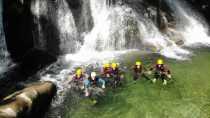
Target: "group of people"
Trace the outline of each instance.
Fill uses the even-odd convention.
[[[101,71],[100,72],[92,71],[90,73],[86,74],[81,67],[77,69],[75,74],[72,79],[74,83],[82,89],[84,89],[85,95],[86,96],[90,96],[91,92],[90,93],[91,88],[98,88],[105,89],[107,85],[115,88],[122,84],[122,82],[124,79],[124,75],[122,69],[121,71],[118,63],[107,63],[105,64],[104,64]],[[141,61],[137,61],[132,68],[132,70],[133,80],[136,81],[139,79],[140,79],[147,74],[151,75],[152,73],[154,77],[153,76],[152,82],[154,83],[159,79],[163,81],[163,85],[166,85],[168,80],[171,79],[171,73],[167,66],[165,65],[163,60],[162,59],[158,59],[156,63],[148,69],[145,68]]]
[[[157,63],[153,65],[148,69],[146,69],[142,64],[142,62],[138,61],[136,63],[134,67],[133,68],[133,75],[134,75],[133,77],[135,81],[138,79],[139,79],[144,76],[145,76],[146,73],[150,75],[153,74],[153,77],[152,82],[155,83],[157,83],[155,82],[159,79],[163,81],[163,85],[167,85],[167,80],[170,80],[171,78],[171,72],[167,66],[165,65],[163,60],[161,59],[159,59],[155,62]]]

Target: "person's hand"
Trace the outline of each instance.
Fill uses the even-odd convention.
[[[155,83],[156,83],[156,79],[153,79],[152,82]]]
[[[102,85],[103,90],[105,87],[105,85]]]
[[[169,74],[168,77],[170,79],[173,77]]]
[[[124,75],[122,73],[120,77],[122,80],[124,77]]]

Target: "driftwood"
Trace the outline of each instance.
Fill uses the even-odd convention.
[[[43,117],[48,107],[52,100],[52,99],[56,92],[56,87],[53,83],[49,82],[39,82],[41,83],[36,83],[29,85],[24,89],[20,91],[18,91],[4,98],[3,101],[0,106],[0,118],[39,118]]]

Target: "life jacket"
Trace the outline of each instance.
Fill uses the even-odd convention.
[[[103,68],[103,75],[111,74],[111,68],[107,67]]]
[[[84,75],[82,75],[79,77],[75,75],[73,78],[73,80],[78,81],[83,81],[84,77]]]
[[[87,79],[89,80],[91,85],[93,86],[97,86],[97,84],[99,80],[98,76],[97,78],[96,76],[94,80],[90,77]]]
[[[156,67],[156,71],[163,72],[168,72],[166,73],[170,74],[170,70],[166,68],[164,64],[160,65],[160,67],[157,63]]]
[[[136,64],[134,68],[133,68],[135,73],[142,73],[143,69],[142,65],[141,64],[140,68],[137,68]]]
[[[111,71],[111,75],[113,75],[118,76],[119,74],[119,68],[115,68],[114,70],[112,67]]]
[[[164,72],[165,70],[165,68],[163,64],[162,65],[158,65],[158,63],[155,67],[156,71]]]

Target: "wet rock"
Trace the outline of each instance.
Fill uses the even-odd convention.
[[[206,21],[210,21],[210,13],[209,15],[210,7],[210,1],[208,0],[186,0],[189,4],[190,2],[190,6],[191,4],[193,8],[197,10],[203,15],[204,15],[204,17],[208,20]]]
[[[19,0],[3,0],[3,23],[6,41],[7,43],[7,48],[10,53],[10,55],[14,61],[18,61],[22,59],[20,58],[25,54],[27,50],[31,49],[33,46],[32,26],[32,16],[30,12],[30,0],[23,0],[25,1]]]
[[[50,10],[48,14],[52,14],[53,19],[50,19],[47,17],[40,16],[40,20],[38,24],[37,25],[37,20],[35,15],[33,12],[32,7],[32,3],[37,0],[3,0],[3,27],[4,29],[6,42],[8,51],[10,54],[11,59],[15,62],[23,62],[24,56],[29,52],[35,48],[40,49],[56,57],[58,56],[60,49],[59,47],[60,41],[57,27],[56,26],[56,20],[57,20],[54,14],[55,14],[56,7],[55,2],[50,1],[48,6]],[[42,30],[42,38],[39,37],[40,33],[39,30],[41,26]],[[42,44],[37,43],[37,42],[41,42]]]
[[[43,117],[52,99],[56,92],[56,87],[53,83],[49,82],[42,82],[38,83],[34,83],[30,85],[27,85],[25,89],[16,92],[3,99],[3,101],[0,105],[0,117],[3,118],[38,118]]]

